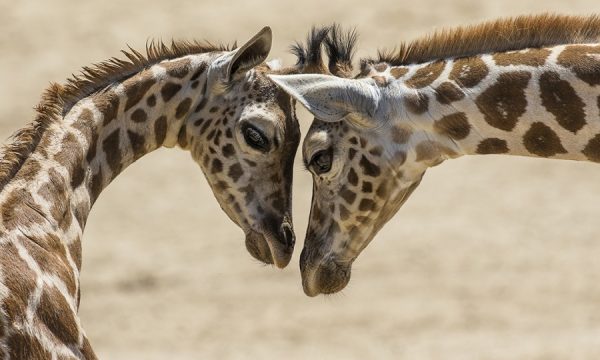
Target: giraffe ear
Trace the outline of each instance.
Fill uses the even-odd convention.
[[[327,122],[334,122],[345,120],[361,126],[371,127],[375,126],[375,114],[379,104],[380,92],[378,87],[366,81],[359,79],[347,79],[329,75],[311,74],[295,74],[293,75],[268,75],[273,81],[291,96],[301,103],[318,119]]]
[[[249,70],[265,61],[269,54],[272,42],[272,32],[270,27],[266,26],[247,42],[235,51],[235,53],[229,62],[227,69],[227,80],[229,81],[234,78],[237,74],[244,73]]]

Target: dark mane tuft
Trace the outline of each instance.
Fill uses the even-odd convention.
[[[344,77],[352,77],[353,66],[352,63],[356,45],[358,38],[358,34],[354,28],[343,32],[342,28],[338,24],[334,24],[331,29],[325,41],[325,47],[329,61],[329,71],[334,75]]]
[[[302,69],[302,72],[307,73],[322,73],[325,69],[322,58],[322,46],[330,30],[330,26],[315,27],[313,26],[307,37],[305,44],[298,42],[291,46],[291,51],[297,58],[297,68]]]

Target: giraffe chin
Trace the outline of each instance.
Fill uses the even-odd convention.
[[[340,291],[346,287],[350,280],[352,263],[341,263],[330,257],[321,258],[321,260],[317,260],[311,256],[303,249],[300,260],[300,264],[303,289],[306,295],[310,297],[314,297],[320,294],[332,294]]]
[[[246,247],[249,253],[256,259],[266,264],[272,264],[281,269],[286,267],[291,260],[294,244],[293,239],[289,239],[290,232],[286,231],[281,235],[285,241],[282,241],[271,236],[265,235],[255,231],[251,230],[246,233]],[[290,235],[293,237],[293,231]]]

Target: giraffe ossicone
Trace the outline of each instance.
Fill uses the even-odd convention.
[[[222,209],[246,233],[246,246],[251,254],[261,261],[283,267],[289,263],[294,245],[291,211],[291,193],[293,162],[300,136],[291,98],[266,77],[273,71],[264,63],[271,48],[271,30],[267,27],[238,49],[193,43],[175,42],[169,47],[159,43],[149,43],[146,56],[134,50],[125,52],[129,60],[113,59],[88,68],[62,85],[53,84],[44,95],[35,121],[15,134],[13,142],[5,146],[0,162],[0,359],[96,358],[77,317],[80,296],[79,277],[81,266],[81,238],[90,209],[104,188],[129,165],[142,156],[162,146],[177,146],[189,151],[204,173]],[[280,71],[298,71],[294,68]]]
[[[275,75],[271,78],[316,117],[303,142],[303,158],[314,180],[311,213],[300,266],[305,293],[311,296],[336,292],[344,288],[349,281],[352,263],[385,223],[394,215],[419,184],[426,170],[448,159],[470,154],[502,154],[600,162],[600,16],[580,17],[542,15],[500,20],[466,28],[440,32],[401,46],[399,52],[363,60],[360,74],[354,79],[340,73],[309,75]],[[347,37],[343,40],[325,42],[328,53],[339,54],[339,44],[344,43],[345,64],[349,64],[356,37]]]

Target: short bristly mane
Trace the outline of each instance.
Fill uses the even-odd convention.
[[[2,147],[0,158],[0,192],[19,170],[29,155],[35,150],[48,126],[53,122],[62,118],[76,102],[97,92],[116,82],[121,81],[159,62],[188,55],[219,51],[227,51],[236,47],[235,43],[231,46],[206,43],[182,41],[173,41],[169,47],[162,42],[149,41],[146,46],[146,56],[131,48],[122,51],[127,60],[114,57],[108,60],[83,68],[80,74],[74,75],[66,81],[64,85],[54,83],[43,93],[41,101],[36,108],[37,115],[34,121],[11,135],[12,141]]]
[[[575,43],[594,43],[600,41],[600,16],[565,16],[549,14],[531,16],[522,16],[497,20],[480,24],[437,31],[432,34],[407,43],[402,43],[396,50],[379,52],[378,58],[361,60],[363,65],[383,62],[396,66],[425,63],[439,59],[465,57],[488,53],[511,51],[524,49]]]

